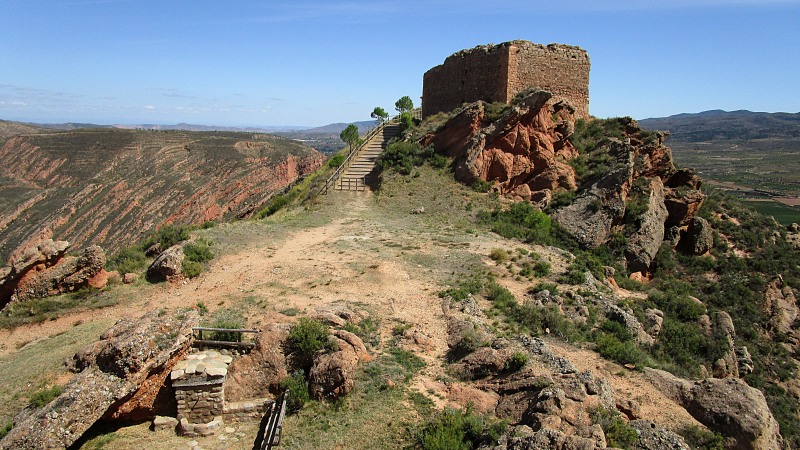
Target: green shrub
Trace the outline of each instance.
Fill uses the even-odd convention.
[[[198,276],[203,272],[203,268],[202,264],[188,259],[184,259],[181,263],[182,271],[183,275],[190,279],[194,278]]]
[[[499,248],[493,248],[490,252],[490,258],[497,262],[503,262],[509,259],[509,253],[505,249]]]
[[[476,179],[472,185],[472,189],[477,192],[486,193],[490,191],[493,185],[493,183],[489,181],[485,181],[481,179]]]
[[[435,169],[445,169],[451,164],[450,159],[443,155],[435,153],[429,158],[429,164]]]
[[[487,224],[491,225],[491,230],[507,238],[514,238],[542,243],[550,243],[551,220],[549,216],[541,211],[536,209],[529,202],[518,202],[511,205],[507,210],[497,209],[491,212],[482,212],[479,216],[480,220]]]
[[[576,192],[572,191],[561,191],[553,194],[551,201],[548,207],[552,210],[558,209],[558,208],[571,205],[575,200],[577,196]]]
[[[415,142],[407,142],[400,141],[390,143],[378,159],[376,163],[380,170],[384,170],[392,168],[402,175],[410,175],[413,171],[415,167],[420,166],[430,157],[434,154],[433,149],[429,147],[425,148]]]
[[[49,388],[43,388],[36,391],[30,396],[29,401],[30,405],[37,408],[40,408],[48,404],[62,393],[63,389],[59,386],[56,385]]]
[[[631,341],[621,341],[613,335],[603,333],[599,333],[595,338],[596,350],[601,356],[614,361],[620,364],[632,364],[638,367],[642,365],[646,360],[646,356],[644,352]]]
[[[294,413],[299,411],[302,409],[306,402],[310,401],[309,388],[304,372],[301,370],[297,370],[280,382],[280,387],[288,394],[287,405],[287,409],[289,413]]]
[[[342,154],[337,154],[330,158],[328,162],[328,167],[331,168],[335,169],[342,165],[346,157]]]
[[[210,246],[211,246],[210,242],[204,239],[199,239],[194,242],[190,242],[183,246],[183,253],[189,261],[200,263],[206,262],[212,260],[214,256]]]
[[[145,250],[154,244],[158,243],[162,249],[166,249],[190,238],[190,232],[192,227],[188,225],[178,225],[166,224],[150,235],[142,244],[141,250]]]
[[[116,271],[121,274],[130,273],[138,273],[144,270],[149,264],[149,260],[142,249],[137,246],[124,248],[111,257],[106,265],[106,270],[111,271]]]
[[[291,329],[286,342],[287,349],[290,353],[294,353],[301,368],[306,368],[310,367],[314,354],[319,351],[325,349],[331,349],[332,344],[330,338],[330,333],[328,327],[321,322],[312,318],[303,317],[298,320]]]
[[[483,278],[474,274],[473,276],[467,277],[458,281],[454,286],[439,292],[439,297],[444,298],[448,296],[454,301],[461,302],[467,299],[471,295],[475,295],[479,293],[483,290],[485,282]]]
[[[292,199],[289,195],[280,194],[273,197],[270,201],[268,205],[256,214],[256,218],[260,218],[259,219],[271,216],[290,203]]]
[[[0,440],[4,438],[13,428],[13,421],[9,420],[4,427],[0,428]]]
[[[594,409],[590,410],[590,418],[592,423],[600,425],[604,432],[606,437],[608,447],[614,447],[624,449],[630,449],[638,440],[638,433],[624,421],[618,412],[607,409],[603,407],[599,407]]]
[[[405,111],[400,114],[399,120],[400,120],[401,129],[404,131],[414,127],[414,119],[412,113],[408,111]]]
[[[528,291],[531,295],[545,290],[549,291],[551,295],[558,295],[559,291],[558,290],[558,285],[553,283],[541,282],[530,288]]]
[[[577,285],[582,285],[587,281],[585,272],[575,267],[570,266],[567,273],[559,277],[559,282],[564,284]]]
[[[506,361],[505,366],[505,370],[509,372],[514,372],[519,370],[524,367],[528,360],[528,354],[520,352],[515,352],[510,359]]]
[[[696,425],[692,425],[680,431],[680,435],[684,438],[686,442],[692,449],[701,450],[724,450],[724,444],[723,446],[724,438],[719,434],[704,430]]]
[[[215,311],[208,319],[203,321],[203,326],[210,328],[225,328],[231,330],[241,329],[247,326],[247,321],[242,314],[236,311],[228,309],[220,309]],[[213,331],[208,335],[208,339],[215,341],[240,342],[242,339],[242,334],[229,331]]]
[[[496,443],[505,431],[507,424],[501,421],[491,421],[473,413],[471,408],[461,411],[448,408],[422,427],[416,440],[416,448],[424,450],[471,450],[480,446]]]

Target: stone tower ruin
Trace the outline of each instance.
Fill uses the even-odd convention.
[[[423,83],[422,112],[423,117],[442,112],[450,111],[464,103],[482,100],[488,102],[510,102],[517,93],[528,88],[537,88],[549,91],[558,99],[566,100],[575,107],[575,117],[580,118],[589,118],[589,81],[590,61],[586,51],[578,47],[560,44],[541,45],[522,40],[516,40],[496,45],[488,45],[460,51],[448,57],[442,64],[431,69],[424,74]]]

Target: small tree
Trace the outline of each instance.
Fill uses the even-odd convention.
[[[353,124],[349,124],[340,134],[340,138],[349,145],[351,153],[354,145],[358,142],[359,138],[359,131],[357,126]]]
[[[402,114],[402,113],[412,110],[414,107],[412,99],[408,96],[403,96],[395,103],[395,107],[398,112]]]
[[[371,117],[375,119],[378,123],[379,126],[382,123],[387,119],[389,115],[383,108],[379,107],[375,107],[375,108],[371,114]]]

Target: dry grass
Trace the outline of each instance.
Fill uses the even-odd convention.
[[[12,354],[0,357],[0,423],[6,423],[15,416],[17,412],[27,405],[30,394],[43,387],[58,384],[63,385],[71,377],[64,365],[64,360],[86,345],[98,339],[99,335],[112,324],[112,320],[99,320],[91,323],[82,323],[63,333],[28,344]]]

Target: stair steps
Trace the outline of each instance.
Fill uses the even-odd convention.
[[[367,190],[370,183],[375,180],[377,174],[374,173],[376,161],[385,149],[391,139],[399,135],[401,131],[400,124],[389,123],[381,131],[377,133],[366,143],[357,150],[358,153],[352,158],[348,167],[336,181],[333,186],[334,190],[351,191],[363,191]]]

